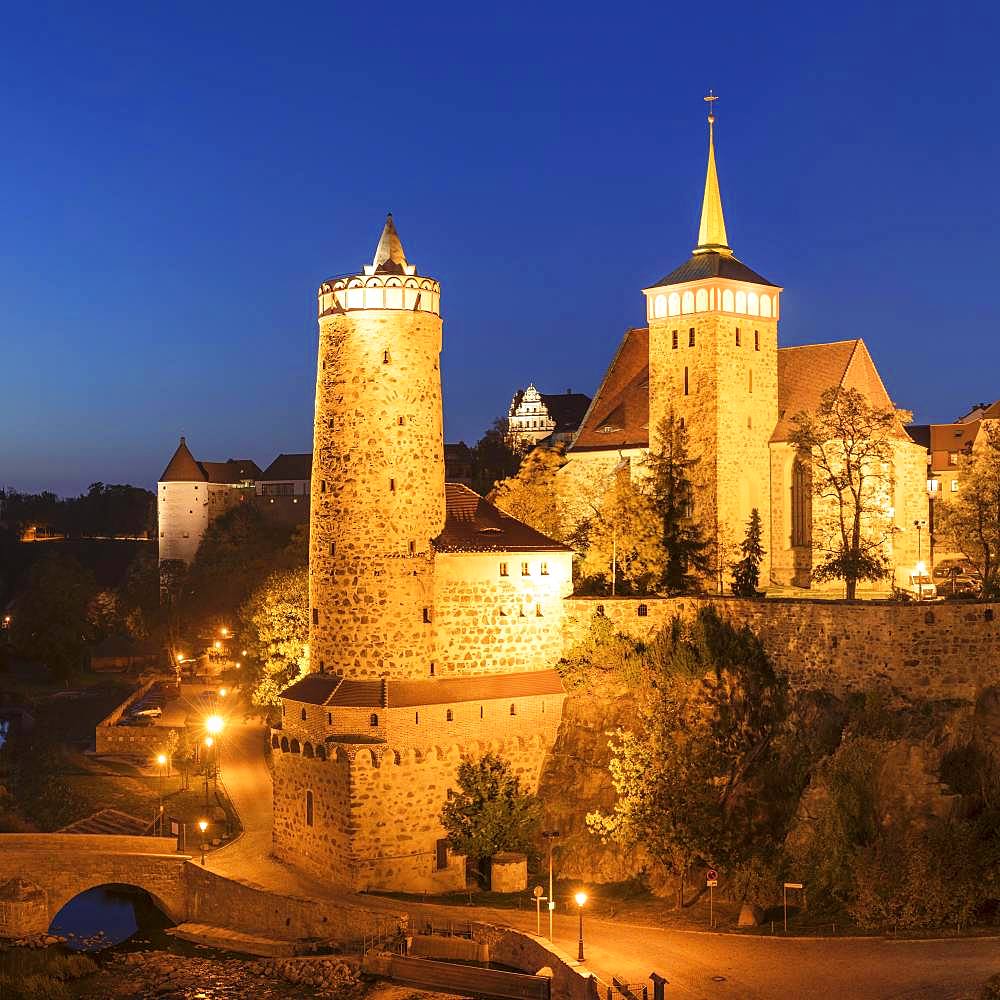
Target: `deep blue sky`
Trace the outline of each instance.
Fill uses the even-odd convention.
[[[705,159],[704,92],[719,92],[718,155],[730,242],[742,260],[785,287],[780,341],[790,344],[864,336],[895,400],[926,420],[951,420],[974,402],[1000,396],[1000,242],[997,41],[1000,19],[993,4],[737,4],[127,4],[9,5],[0,47],[0,485],[76,493],[95,480],[153,485],[183,432],[199,458],[251,457],[264,466],[279,452],[310,450],[318,282],[370,260],[386,210],[393,211],[411,261],[442,281],[445,317],[444,387],[446,436],[473,441],[529,379],[545,391],[594,391],[625,327],[644,322],[641,288],[685,259],[694,243]]]

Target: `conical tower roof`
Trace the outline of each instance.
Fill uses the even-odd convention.
[[[374,255],[372,267],[374,273],[403,273],[408,263],[397,231],[391,213],[388,213],[386,221]]]
[[[179,444],[174,454],[160,478],[159,482],[196,482],[207,481],[208,477],[200,465],[194,458],[187,446],[185,437],[181,435]]]
[[[720,189],[717,172],[714,145],[714,114],[710,113],[708,117],[709,127],[709,150],[702,209],[697,245],[693,252],[696,254],[713,252],[732,256],[732,251],[728,244]]]

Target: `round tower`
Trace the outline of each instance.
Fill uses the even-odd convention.
[[[439,361],[442,339],[439,282],[419,275],[407,260],[390,214],[371,263],[362,272],[323,282],[318,292],[319,340],[311,495],[310,547],[311,669],[359,677],[429,677],[433,669],[433,554],[430,541],[444,528],[445,510],[442,410]]]

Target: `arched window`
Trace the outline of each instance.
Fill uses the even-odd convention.
[[[370,727],[377,727],[379,724],[379,718],[377,713],[372,713],[370,716]]]
[[[741,290],[736,292],[735,299],[735,312],[745,314],[747,310],[747,299],[745,291]]]
[[[759,299],[758,294],[752,291],[748,293],[747,300],[747,310],[749,314],[755,316],[759,315]]]
[[[811,485],[809,479],[809,470],[803,462],[795,460],[792,470],[791,503],[791,542],[793,546],[805,546],[811,544]]]
[[[692,291],[688,290],[683,293],[682,302],[682,313],[687,314],[694,311],[694,295]]]
[[[760,315],[763,317],[769,317],[772,315],[771,308],[771,300],[770,296],[766,294],[762,294],[760,297]]]
[[[722,310],[726,312],[734,312],[734,297],[731,289],[724,289],[722,292]]]
[[[667,298],[665,294],[657,294],[654,299],[654,307],[653,312],[654,318],[664,318],[667,314]]]
[[[679,294],[674,292],[669,295],[668,304],[668,314],[671,316],[679,315],[681,311],[681,302]]]
[[[696,302],[695,309],[699,312],[707,311],[709,307],[708,304],[708,293],[706,289],[698,289],[696,295]]]
[[[314,799],[312,790],[306,790],[306,825],[312,827],[314,823]]]

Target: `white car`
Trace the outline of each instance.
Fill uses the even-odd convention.
[[[162,708],[158,706],[154,706],[149,708],[143,709],[132,713],[135,717],[152,718],[158,718],[162,716]]]

